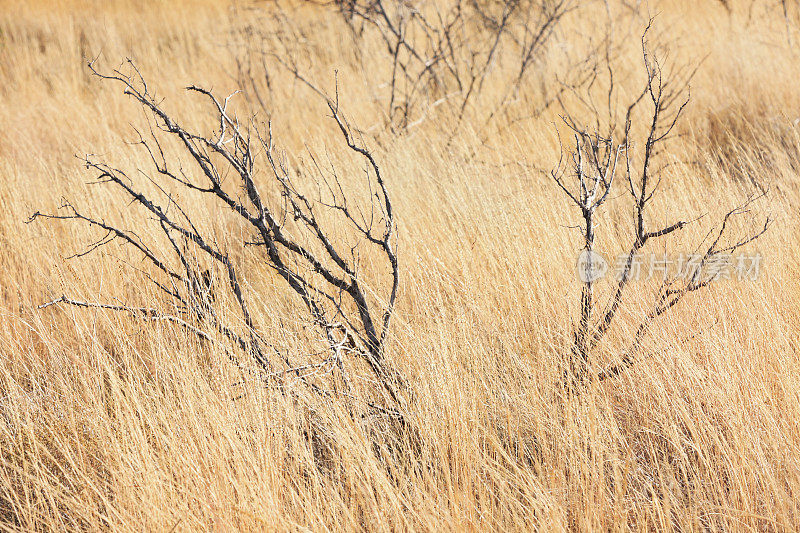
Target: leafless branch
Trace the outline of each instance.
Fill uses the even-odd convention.
[[[696,69],[683,67],[673,68],[668,75],[659,60],[650,50],[647,40],[649,25],[642,38],[642,55],[646,80],[643,88],[626,107],[622,132],[615,132],[615,123],[609,102],[608,129],[601,134],[597,108],[589,102],[591,95],[583,102],[586,108],[594,111],[595,130],[580,126],[578,120],[568,115],[563,118],[574,136],[575,143],[569,154],[572,161],[569,175],[564,167],[564,148],[552,177],[560,189],[582,214],[583,250],[579,263],[579,273],[583,281],[580,302],[580,321],[574,329],[569,381],[572,386],[583,383],[590,378],[591,355],[615,323],[634,273],[634,266],[638,255],[647,244],[667,237],[683,229],[694,220],[684,219],[652,228],[648,215],[648,209],[666,175],[663,166],[654,161],[664,156],[665,146],[689,102],[689,82]],[[604,379],[617,375],[632,366],[645,335],[654,321],[673,307],[687,295],[706,287],[720,277],[708,266],[725,254],[729,254],[761,237],[769,229],[770,219],[729,244],[722,244],[727,240],[732,218],[748,212],[755,201],[764,196],[763,192],[747,199],[743,204],[728,211],[716,229],[709,233],[715,237],[696,258],[694,271],[684,279],[665,279],[656,293],[652,307],[640,322],[618,362],[595,376]],[[598,260],[593,252],[595,243],[594,216],[603,205],[614,183],[622,180],[629,195],[633,213],[633,240],[625,255],[626,259],[608,301],[602,307],[594,298],[595,271],[593,262]],[[637,133],[633,126],[635,116],[647,116],[642,143],[636,143]],[[609,78],[608,100],[613,92],[613,74]]]
[[[60,214],[34,213],[31,218],[74,220],[106,232],[83,255],[117,240],[136,249],[167,281],[150,277],[176,304],[180,317],[148,307],[88,303],[63,296],[41,307],[59,304],[124,312],[138,317],[175,323],[207,342],[217,342],[219,333],[241,353],[254,359],[268,376],[291,374],[302,377],[305,369],[335,368],[344,382],[349,383],[344,359],[365,362],[393,404],[383,410],[399,414],[403,402],[397,388],[401,378],[386,362],[385,351],[399,283],[394,214],[388,188],[375,157],[354,135],[335,100],[325,97],[332,117],[348,149],[367,164],[365,178],[375,192],[370,198],[371,208],[382,214],[367,220],[355,217],[342,184],[337,181],[337,194],[331,204],[302,192],[301,179],[321,184],[320,177],[290,170],[284,156],[275,150],[270,124],[241,123],[230,109],[232,94],[220,100],[211,91],[192,85],[185,89],[204,98],[218,128],[208,135],[185,128],[158,100],[133,62],[128,60],[125,66],[103,74],[92,61],[87,65],[93,76],[121,84],[125,93],[143,107],[153,121],[146,136],[137,131],[139,141],[156,173],[155,179],[140,171],[156,189],[152,193],[121,170],[86,155],[84,165],[98,175],[96,183],[113,188],[132,205],[142,209],[167,241],[166,253],[147,243],[132,231],[85,214],[65,199]],[[260,259],[282,278],[284,285],[303,305],[311,322],[322,334],[330,356],[321,362],[290,364],[283,359],[284,370],[277,370],[271,358],[278,350],[259,333],[258,314],[250,308],[254,299],[234,247],[200,229],[197,210],[180,205],[179,192],[212,199],[221,211],[233,217],[250,236],[242,240],[238,249],[255,248]],[[332,214],[342,216],[365,246],[371,246],[384,258],[391,281],[387,296],[375,298],[379,285],[369,286],[359,273],[358,256],[328,230],[322,220]],[[235,303],[239,324],[230,324],[230,314],[218,312],[221,290]],[[196,169],[183,169],[177,157],[165,155],[164,142],[173,142]],[[261,191],[269,189],[278,193],[271,199]],[[230,176],[234,175],[239,188],[235,191]],[[266,168],[267,182],[260,178]]]

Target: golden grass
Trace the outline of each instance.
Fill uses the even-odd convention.
[[[137,258],[114,244],[85,259],[62,260],[98,236],[78,224],[23,224],[34,210],[55,210],[64,194],[91,211],[145,228],[111,193],[95,186],[73,155],[91,151],[130,169],[147,165],[143,155],[124,143],[133,139],[130,123],[142,124],[142,113],[113,86],[89,77],[81,58],[100,53],[106,67],[133,56],[172,112],[194,118],[203,108],[181,88],[194,82],[224,93],[235,89],[229,34],[251,11],[222,2],[50,1],[0,3],[0,529],[309,530],[585,530],[638,529],[791,531],[800,528],[800,415],[798,189],[800,61],[787,42],[782,13],[758,4],[748,21],[748,5],[665,0],[651,7],[663,36],[675,39],[674,58],[704,62],[691,86],[693,98],[673,150],[686,163],[673,171],[653,220],[710,212],[696,231],[671,241],[677,249],[687,249],[715,215],[736,204],[756,184],[772,186],[764,210],[776,219],[773,229],[754,246],[766,257],[758,282],[724,282],[688,299],[652,329],[646,347],[654,352],[618,379],[595,385],[577,399],[565,399],[556,386],[580,289],[572,269],[580,244],[568,225],[578,219],[550,180],[529,168],[551,168],[559,157],[553,124],[558,109],[506,129],[484,146],[468,122],[446,150],[443,126],[434,119],[399,137],[381,136],[372,145],[390,184],[400,226],[401,292],[389,355],[414,390],[411,417],[423,444],[372,432],[348,417],[344,406],[308,394],[301,405],[255,385],[233,386],[238,377],[222,354],[204,348],[183,333],[107,313],[66,308],[37,310],[38,304],[64,293],[96,300],[154,298],[144,279],[124,263]],[[370,77],[351,66],[341,23],[320,8],[305,12],[318,40],[312,74],[325,85],[338,67],[345,111],[364,128],[379,122],[370,101]],[[340,150],[320,102],[285,73],[276,71],[275,130],[283,147]],[[620,204],[601,223],[603,253],[615,253],[629,242],[629,214]],[[256,304],[267,328],[298,308],[284,292]],[[591,16],[575,16],[565,42],[592,29]],[[636,27],[628,55],[630,72],[639,72]],[[638,77],[621,81],[623,94],[633,94]],[[267,269],[248,273],[267,287]]]

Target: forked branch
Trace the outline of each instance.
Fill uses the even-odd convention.
[[[398,414],[403,403],[397,390],[398,375],[387,367],[385,351],[399,284],[394,212],[388,189],[375,157],[354,136],[335,99],[326,98],[327,106],[349,152],[366,162],[363,179],[372,194],[369,198],[370,219],[360,216],[334,168],[334,184],[321,172],[316,175],[289,169],[286,157],[275,150],[270,124],[242,123],[230,109],[232,95],[220,100],[211,91],[192,85],[186,89],[203,97],[218,128],[208,135],[187,128],[164,108],[134,64],[128,60],[126,68],[102,74],[91,61],[88,66],[93,76],[121,84],[125,93],[145,109],[151,121],[148,135],[139,134],[139,142],[151,163],[156,176],[148,178],[155,190],[148,190],[122,170],[86,156],[83,164],[98,175],[96,183],[114,188],[123,199],[143,210],[149,223],[161,231],[167,247],[148,244],[133,231],[79,211],[73,204],[64,200],[60,214],[35,213],[31,218],[73,220],[104,231],[104,235],[85,254],[117,240],[139,252],[152,268],[151,278],[173,310],[166,312],[150,307],[90,303],[64,296],[42,306],[59,304],[124,312],[150,320],[160,320],[177,324],[207,342],[220,342],[220,334],[241,354],[252,357],[268,376],[304,373],[300,369],[335,368],[349,389],[348,364],[366,363],[392,404],[387,410]],[[255,299],[241,259],[245,247],[256,251],[257,259],[279,275],[285,287],[301,301],[311,323],[318,329],[331,356],[320,362],[304,361],[293,363],[282,355],[276,362],[274,355],[281,352],[259,332],[258,314],[250,308]],[[208,198],[241,227],[241,233],[253,236],[223,247],[221,237],[203,229],[196,202],[181,204],[182,195]],[[385,297],[374,297],[380,285],[377,279],[370,287],[359,271],[358,248],[371,248],[385,263],[391,284]],[[356,236],[356,246],[347,246],[322,223],[330,216],[338,216]],[[220,291],[235,304],[237,319],[231,324],[230,313],[219,313]],[[332,200],[306,195],[302,180],[309,180],[317,190],[330,190]],[[193,164],[193,169],[184,168],[178,156],[167,156],[167,142]]]
[[[646,38],[647,30],[642,39],[643,62],[646,79],[644,86],[625,109],[622,132],[615,132],[613,117],[609,117],[609,129],[604,133],[579,126],[578,121],[567,115],[564,122],[573,132],[575,143],[569,154],[572,164],[571,169],[563,169],[564,149],[552,178],[569,200],[580,210],[583,251],[578,265],[582,283],[579,323],[574,327],[568,384],[573,387],[595,377],[601,380],[618,375],[633,364],[642,342],[652,323],[690,294],[708,286],[720,277],[718,270],[710,267],[721,259],[760,238],[769,228],[770,218],[730,242],[730,223],[734,217],[749,212],[753,203],[765,195],[752,196],[726,213],[717,227],[708,232],[715,237],[696,254],[689,275],[665,276],[654,297],[652,307],[636,326],[627,346],[623,347],[617,363],[597,373],[590,373],[592,354],[614,325],[634,275],[639,253],[649,244],[657,240],[661,241],[685,228],[693,220],[688,218],[653,227],[648,215],[649,209],[665,177],[664,166],[656,162],[664,157],[665,147],[689,101],[688,83],[693,72],[678,68],[689,75],[669,77],[654,54],[650,53]],[[594,297],[594,286],[598,278],[596,262],[603,260],[594,254],[596,213],[604,204],[615,183],[621,182],[627,191],[633,214],[633,238],[618,272],[616,283],[607,302],[600,306]],[[646,121],[641,142],[636,142],[635,117],[644,114]],[[614,88],[612,80],[608,93],[610,98]]]

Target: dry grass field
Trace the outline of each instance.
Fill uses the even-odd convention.
[[[429,88],[419,91],[420,108],[404,123],[388,103],[392,60],[374,27],[351,28],[335,7],[309,3],[131,0],[1,0],[0,16],[0,530],[493,530],[796,531],[800,526],[800,131],[800,16],[793,3],[702,0],[577,2],[548,35],[518,91],[507,91],[515,73],[513,43],[505,40],[474,97],[463,109]],[[348,149],[326,103],[290,70],[332,96],[378,164],[394,207],[400,283],[382,357],[398,373],[401,402],[392,403],[358,356],[302,380],[277,356],[268,371],[179,325],[107,309],[42,304],[61,297],[126,306],[168,306],[165,295],[149,280],[160,272],[120,238],[86,253],[106,232],[75,220],[27,220],[36,212],[58,214],[64,198],[82,212],[134,232],[161,257],[177,257],[153,216],[85,166],[84,153],[123,170],[148,196],[181,199],[201,232],[233,257],[257,334],[296,365],[315,362],[326,343],[302,302],[264,258],[260,247],[242,244],[254,236],[225,206],[179,187],[158,191],[152,160],[136,141],[158,123],[118,83],[93,76],[85,61],[96,57],[96,70],[107,74],[131,57],[163,110],[209,136],[219,125],[206,97],[183,90],[194,83],[222,97],[242,88],[229,105],[239,120],[271,121],[276,146],[305,191],[314,191],[315,167],[336,168],[344,187],[364,206],[364,161]],[[740,249],[764,257],[757,279],[718,279],[655,318],[620,374],[565,386],[583,290],[574,266],[583,247],[580,212],[549,174],[574,143],[559,114],[569,113],[583,128],[607,115],[581,103],[581,94],[607,105],[608,69],[613,70],[617,143],[626,107],[644,87],[642,34],[653,16],[647,44],[664,65],[689,65],[691,98],[659,156],[660,183],[645,218],[651,229],[691,220],[686,227],[646,244],[643,252],[691,252],[743,200],[767,191],[732,221],[725,238],[733,242],[771,219],[767,233]],[[652,280],[631,281],[614,324],[586,364],[589,375],[617,365],[660,287]],[[627,251],[636,234],[627,182],[621,175],[596,219],[595,250],[608,259]],[[366,292],[380,303],[390,284],[381,255],[364,252],[359,259]],[[260,155],[255,180],[275,210],[285,201]],[[169,144],[164,158],[202,182],[185,151]],[[348,250],[355,233],[322,213],[335,243]],[[227,295],[212,303],[237,331],[247,331]],[[649,111],[644,104],[633,111],[635,138],[645,135]],[[601,307],[617,285],[608,276],[593,284]],[[581,69],[599,57],[599,75],[591,89]],[[228,171],[223,184],[235,199],[245,194]],[[397,405],[403,421],[371,405]],[[495,117],[486,117],[505,93],[511,94]]]

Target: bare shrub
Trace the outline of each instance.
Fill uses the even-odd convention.
[[[187,330],[201,341],[220,345],[238,365],[249,359],[256,361],[259,378],[282,386],[288,378],[302,382],[319,394],[355,397],[348,368],[362,364],[369,368],[387,403],[363,400],[381,413],[399,417],[402,404],[397,388],[400,377],[387,364],[385,350],[399,282],[394,212],[387,186],[376,159],[354,136],[335,99],[325,100],[347,150],[363,162],[363,188],[370,192],[367,206],[352,199],[333,165],[325,172],[313,156],[314,169],[291,168],[288,158],[275,149],[270,124],[242,123],[229,108],[231,97],[220,99],[206,89],[191,85],[186,91],[203,97],[217,129],[208,135],[188,128],[168,112],[131,61],[105,75],[89,63],[92,75],[121,84],[125,93],[144,109],[150,128],[137,142],[152,164],[152,176],[138,169],[154,186],[147,190],[125,171],[86,155],[85,167],[97,174],[96,183],[113,189],[124,200],[136,207],[164,235],[161,250],[131,229],[83,211],[65,199],[59,214],[33,213],[31,220],[39,218],[76,221],[101,231],[103,236],[81,256],[117,240],[136,250],[151,267],[148,275],[165,299],[158,307],[95,303],[64,295],[40,307],[62,304],[124,312],[146,320],[172,323]],[[240,267],[246,248],[280,277],[285,288],[299,300],[310,322],[322,336],[323,352],[293,359],[259,330],[259,313],[250,306],[257,296]],[[383,261],[390,281],[387,294],[374,296],[379,284],[368,286],[358,265],[362,252]],[[200,206],[206,200],[237,229],[220,235],[202,229]],[[340,237],[344,226],[357,240],[352,244]],[[232,303],[221,311],[221,300]],[[188,159],[190,167],[184,167],[181,158]]]
[[[331,3],[350,29],[355,43],[354,53],[364,72],[369,72],[380,102],[378,109],[389,129],[401,131],[428,119],[436,109],[446,108],[459,124],[469,108],[474,108],[481,123],[491,121],[518,95],[522,87],[531,81],[537,62],[544,55],[561,20],[578,5],[573,0],[451,0],[447,2],[410,2],[402,0],[337,0]],[[285,12],[278,10],[270,15],[276,20],[243,27],[238,41],[244,44],[244,52],[237,57],[240,85],[250,87],[256,101],[262,104],[266,99],[258,88],[264,86],[254,78],[269,80],[270,62],[275,60],[304,82],[306,78],[301,62],[304,56],[313,56],[302,49],[310,40],[306,32]],[[478,104],[485,82],[492,76],[505,81],[505,88]],[[369,61],[376,61],[380,68],[374,68]],[[267,26],[279,28],[270,31]]]
[[[666,248],[666,238],[697,220],[686,217],[661,225],[655,225],[648,216],[648,210],[668,175],[667,144],[689,101],[688,85],[694,72],[686,66],[669,68],[648,48],[646,30],[642,38],[643,65],[646,76],[644,87],[625,108],[623,126],[619,130],[615,124],[613,73],[610,66],[607,89],[602,91],[608,110],[608,124],[602,125],[601,112],[593,102],[591,92],[581,99],[593,113],[594,128],[582,126],[574,117],[565,116],[564,120],[574,139],[574,145],[564,157],[564,148],[558,166],[551,173],[552,178],[581,215],[582,253],[579,269],[583,279],[579,306],[580,318],[574,329],[568,381],[574,386],[595,378],[601,380],[617,375],[634,364],[643,340],[652,323],[691,293],[705,288],[720,277],[712,264],[762,236],[769,228],[769,219],[737,238],[729,237],[733,219],[750,212],[753,204],[764,192],[749,197],[740,205],[728,210],[716,226],[709,229],[705,239],[697,247],[695,260],[688,275],[665,275],[654,295],[651,306],[634,329],[627,346],[622,347],[617,362],[602,370],[592,372],[593,353],[615,323],[631,282],[638,254],[648,245],[659,242]],[[606,303],[598,302],[595,296],[595,223],[598,211],[604,208],[612,190],[617,194],[628,195],[633,216],[633,237],[617,280]],[[636,114],[647,117],[640,136],[634,125]]]

